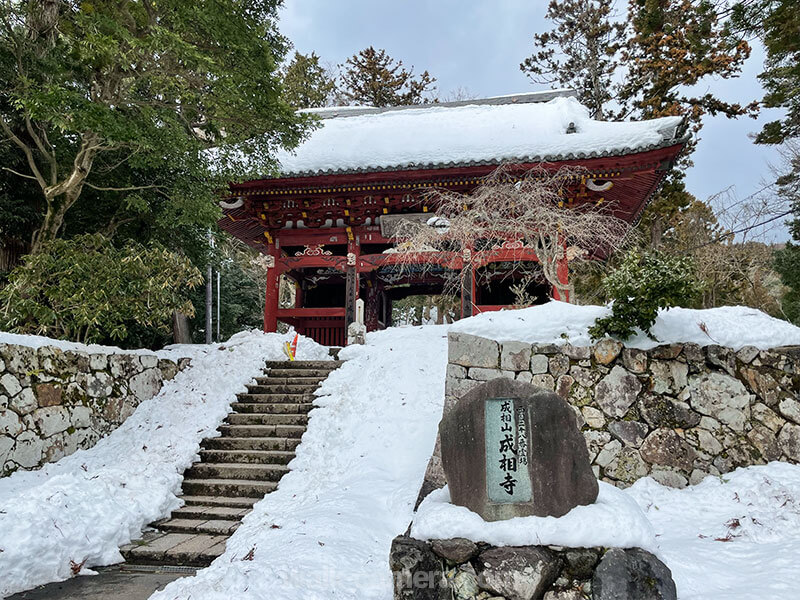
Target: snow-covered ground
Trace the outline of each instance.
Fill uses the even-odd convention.
[[[283,360],[283,343],[291,336],[251,332],[234,335],[226,344],[175,347],[172,353],[193,358],[192,365],[165,384],[158,396],[141,404],[124,424],[89,450],[77,452],[37,471],[21,471],[0,480],[0,597],[44,583],[66,579],[72,575],[71,565],[100,566],[122,561],[117,548],[139,537],[143,526],[167,515],[180,505],[175,494],[179,492],[183,471],[196,459],[200,441],[213,433],[228,412],[236,392],[245,391],[245,384],[263,368],[264,360]],[[308,339],[301,339],[298,349],[300,359],[329,359],[327,350]],[[29,340],[27,345],[39,344],[42,338]]]
[[[532,342],[588,343],[587,327],[608,309],[552,303],[530,309],[480,315],[451,326],[404,327],[367,335],[367,346],[346,348],[341,355],[348,361],[323,384],[306,435],[278,489],[259,503],[230,540],[226,553],[194,577],[178,580],[153,596],[153,600],[251,600],[309,600],[326,599],[391,600],[388,556],[391,540],[410,525],[414,501],[432,450],[442,406],[448,329],[501,339],[520,339]],[[115,547],[138,535],[141,526],[175,509],[182,469],[193,461],[200,440],[217,427],[234,395],[268,357],[278,357],[283,337],[245,334],[224,345],[228,351],[213,350],[195,357],[194,366],[167,385],[157,401],[142,404],[125,424],[90,451],[76,454],[35,473],[18,473],[0,483],[0,593],[69,576],[69,559],[95,566],[120,560]],[[683,490],[667,489],[647,478],[624,492],[606,488],[594,518],[579,510],[564,517],[564,532],[554,518],[516,525],[531,531],[496,531],[497,541],[510,534],[577,542],[600,543],[610,539],[646,542],[673,570],[681,600],[796,599],[799,570],[793,559],[800,554],[800,467],[777,463],[738,471]],[[662,313],[653,331],[661,341],[767,347],[800,343],[800,329],[745,307],[700,311],[673,309]],[[482,529],[472,516],[450,519],[461,510],[443,505],[444,491],[431,498],[419,517],[445,515],[434,526],[462,527],[466,535],[479,535]],[[304,339],[300,345],[301,359],[325,352]],[[636,527],[630,531],[587,531],[603,524],[606,529]],[[640,335],[633,344],[648,347],[654,343]]]

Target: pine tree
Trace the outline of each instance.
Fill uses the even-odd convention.
[[[608,115],[605,105],[612,99],[612,78],[617,65],[615,58],[619,51],[624,37],[625,24],[613,21],[613,0],[551,0],[546,16],[555,26],[551,31],[533,35],[535,52],[521,63],[520,67],[535,83],[554,84],[575,89],[582,104],[588,108],[595,119],[604,120]]]
[[[287,103],[298,109],[322,107],[329,105],[333,100],[336,89],[335,79],[327,68],[320,64],[320,58],[313,52],[308,56],[295,51],[294,57],[284,72],[283,81],[283,96]]]
[[[430,100],[430,96],[435,90],[435,79],[426,71],[415,77],[413,73],[413,67],[409,70],[403,69],[403,63],[392,58],[382,49],[376,50],[371,46],[348,58],[341,67],[345,69],[341,77],[341,86],[344,97],[354,103],[381,107],[424,103]]]

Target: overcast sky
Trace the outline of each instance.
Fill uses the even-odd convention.
[[[427,69],[437,80],[438,94],[445,97],[459,87],[478,97],[510,94],[547,88],[533,83],[519,70],[519,63],[532,52],[532,34],[550,28],[545,18],[547,0],[395,0],[391,2],[376,0],[286,0],[281,13],[280,29],[301,53],[316,52],[325,62],[339,63],[368,45],[386,49],[389,54],[419,72]],[[756,119],[730,120],[724,117],[706,118],[698,148],[693,157],[695,165],[687,174],[688,189],[702,200],[733,185],[736,196],[742,198],[760,189],[770,176],[769,165],[781,163],[775,149],[754,145],[747,135],[760,131],[760,123],[775,118],[775,110]],[[731,80],[709,81],[706,87],[726,100],[745,104],[763,95],[756,75],[762,70],[763,54],[758,47],[746,64],[741,77]]]

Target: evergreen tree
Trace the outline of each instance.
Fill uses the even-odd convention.
[[[624,37],[625,24],[613,21],[613,0],[551,0],[545,17],[555,25],[551,31],[533,35],[535,52],[523,61],[520,67],[535,83],[554,84],[575,89],[582,104],[588,108],[595,119],[604,120],[608,115],[605,105],[612,99],[613,76],[617,65],[616,57]]]
[[[329,105],[333,100],[336,89],[335,79],[328,70],[320,64],[320,58],[313,52],[309,55],[304,55],[296,51],[293,58],[286,68],[283,79],[283,96],[287,103],[298,109],[322,107]]]
[[[415,77],[413,73],[413,67],[409,70],[404,69],[402,61],[392,59],[383,49],[376,50],[371,46],[348,58],[342,67],[344,71],[341,76],[341,85],[343,96],[348,100],[355,103],[380,107],[426,103],[435,89],[434,84],[436,80],[426,71]]]

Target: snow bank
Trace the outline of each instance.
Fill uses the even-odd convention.
[[[291,335],[267,334],[254,331],[237,334],[224,344],[179,347],[180,355],[192,355],[192,365],[167,382],[157,396],[140,404],[124,424],[89,450],[79,451],[38,471],[16,473],[0,481],[0,597],[44,583],[71,577],[70,563],[84,563],[86,567],[111,564],[121,560],[118,547],[138,538],[143,526],[165,516],[180,505],[177,499],[184,470],[196,459],[200,441],[211,435],[228,412],[236,392],[245,391],[244,385],[260,372],[266,359],[283,359],[282,346]],[[299,345],[299,359],[329,359],[327,349],[303,338]]]
[[[477,542],[481,541],[497,546],[552,545],[571,547],[639,547],[657,553],[655,531],[638,504],[621,490],[604,482],[600,482],[598,500],[592,505],[576,507],[563,517],[520,517],[501,521],[487,522],[479,515],[464,507],[451,504],[448,487],[430,493],[421,504],[415,516],[411,531],[412,537],[425,540],[463,537]]]
[[[310,600],[333,598],[344,600],[390,599],[392,595],[389,553],[392,539],[407,528],[433,446],[442,409],[446,363],[446,327],[400,328],[367,335],[367,346],[346,348],[340,356],[349,360],[325,381],[296,457],[290,464],[291,471],[282,478],[278,490],[258,503],[229,541],[226,553],[194,577],[178,580],[153,596],[153,600],[227,600],[231,599]],[[242,559],[254,548],[253,561]]]
[[[58,348],[65,351],[80,351],[89,353],[120,354],[155,354],[167,358],[174,359],[189,355],[191,350],[185,352],[181,350],[188,346],[175,345],[161,351],[156,352],[145,349],[124,350],[114,346],[107,346],[95,344],[85,344],[52,338],[41,336],[16,334],[0,331],[0,344],[13,344],[37,349],[46,346]]]
[[[797,580],[800,570],[797,559],[800,554],[800,466],[774,462],[767,465],[739,469],[722,477],[708,477],[698,485],[679,490],[662,486],[649,478],[640,480],[625,492],[639,504],[654,527],[660,548],[659,555],[672,570],[680,600],[752,600],[756,598],[775,600],[793,600],[798,597]]]
[[[800,328],[782,320],[771,317],[756,309],[738,306],[729,306],[702,310],[675,308],[660,311],[652,332],[657,342],[640,333],[624,343],[628,347],[648,349],[660,344],[693,342],[702,346],[714,344],[738,349],[745,346],[754,346],[761,349],[800,344]],[[483,313],[457,322],[451,326],[450,330],[502,341],[520,341],[534,343],[572,344],[578,346],[592,345],[588,330],[597,318],[611,313],[608,306],[580,306],[557,301],[551,301],[545,304],[523,309]],[[700,328],[705,325],[708,334]]]
[[[561,97],[548,102],[495,105],[469,105],[456,107],[430,106],[371,114],[324,119],[319,127],[294,152],[279,151],[277,157],[283,175],[329,171],[351,171],[419,167],[446,164],[517,162],[536,162],[548,159],[616,154],[645,150],[672,139],[681,117],[668,117],[636,122],[604,122],[591,119],[589,111],[574,98]],[[566,134],[570,122],[575,124],[576,133]]]

